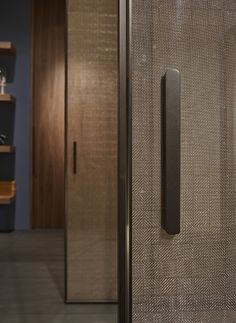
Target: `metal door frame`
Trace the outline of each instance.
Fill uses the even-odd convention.
[[[131,120],[132,122],[131,89],[131,82],[130,78],[131,74],[131,18],[132,0],[119,0],[119,17],[118,21],[119,29],[119,97],[118,134],[118,218],[118,282],[119,316],[118,323],[128,323],[132,322],[132,272],[131,261],[132,243],[131,230],[132,226],[131,219],[132,197],[132,185],[131,181],[132,177],[132,133]]]

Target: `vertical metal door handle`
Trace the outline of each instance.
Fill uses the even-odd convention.
[[[76,174],[77,172],[77,142],[73,142],[73,174]]]
[[[32,169],[33,177],[36,178],[37,178],[36,163],[36,129],[34,125],[33,126],[33,133],[32,144],[33,158],[33,162]]]
[[[163,225],[166,232],[172,235],[180,233],[180,116],[181,108],[180,97],[181,89],[180,72],[176,69],[167,69],[164,80],[165,80],[164,109],[164,137],[163,135],[164,143],[164,157],[164,198],[164,217]]]

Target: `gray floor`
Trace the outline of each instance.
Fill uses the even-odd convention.
[[[64,305],[64,252],[63,231],[49,231],[17,232],[9,234],[0,234],[0,322],[3,323],[104,323],[117,323],[117,305]]]

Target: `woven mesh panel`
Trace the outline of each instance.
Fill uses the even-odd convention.
[[[229,323],[236,322],[236,202],[236,5],[234,0],[194,0],[132,0],[132,82],[133,180],[132,242],[133,298],[133,323],[200,323]],[[182,82],[181,103],[181,234],[173,237],[168,236],[161,228],[161,99],[160,95],[161,79],[168,67],[174,67],[180,69]]]

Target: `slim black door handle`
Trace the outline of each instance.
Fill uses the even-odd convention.
[[[32,169],[33,177],[37,178],[36,163],[36,129],[34,125],[33,124],[33,129],[32,144],[33,158],[33,162]]]
[[[77,172],[77,142],[73,142],[73,174],[76,174]]]
[[[166,232],[172,235],[180,233],[180,156],[180,124],[181,102],[180,96],[181,94],[181,86],[180,73],[177,69],[171,68],[166,71],[164,79],[164,117],[163,150],[164,182],[163,180],[164,188],[164,212],[163,225]]]

